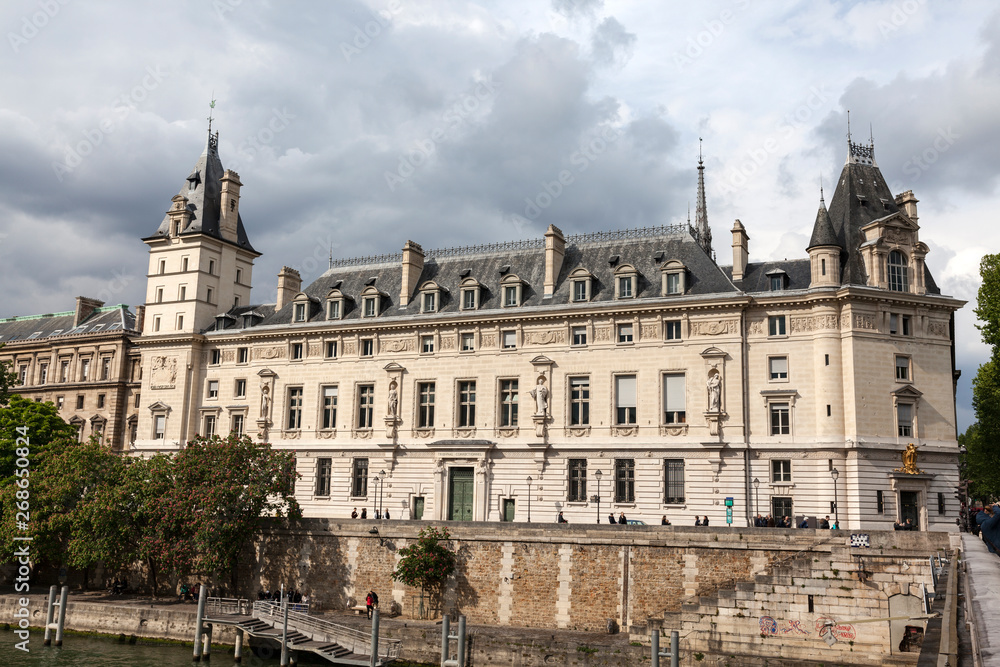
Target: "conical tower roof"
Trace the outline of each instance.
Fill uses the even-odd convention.
[[[837,246],[841,247],[824,200],[821,187],[821,194],[820,203],[810,241],[806,250],[808,251],[815,247],[826,246]]]

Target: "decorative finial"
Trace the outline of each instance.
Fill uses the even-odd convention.
[[[870,146],[874,147],[873,146],[873,132],[872,123],[870,123]]]
[[[702,158],[702,141],[703,141],[701,137],[699,137],[699,165],[701,165],[703,161]]]
[[[687,221],[689,228],[690,226],[690,202],[688,202],[687,211]]]
[[[214,98],[214,90],[213,92],[213,98],[210,103],[210,114],[208,118],[208,132],[211,136],[211,129],[213,118],[213,114],[216,101]]]
[[[825,203],[824,197],[823,182],[822,175],[820,175],[820,183],[821,203]]]
[[[850,112],[851,111],[847,110],[847,137],[849,145],[851,141],[850,120]]]
[[[333,267],[332,246],[333,245],[331,240],[329,254],[329,267],[327,268],[332,269]]]

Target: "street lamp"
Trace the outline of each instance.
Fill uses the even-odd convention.
[[[528,513],[527,522],[531,523],[531,517],[530,513],[531,505],[531,491],[532,477],[528,476],[526,481],[528,485]]]
[[[837,488],[837,481],[839,476],[839,472],[837,468],[833,468],[831,471],[831,476],[834,482],[835,489],[834,498],[835,522],[839,530],[840,527],[839,524],[839,508]]]
[[[380,484],[379,485],[381,493],[379,504],[379,518],[381,519],[383,515],[382,511],[383,507],[384,499],[384,481],[386,474],[384,470],[380,470],[378,474]]]
[[[759,515],[759,488],[760,482],[758,478],[754,478],[752,483],[754,488],[755,494],[755,502],[754,507],[756,515]],[[756,517],[753,518],[756,519]]]
[[[371,479],[373,485],[375,490],[374,494],[373,505],[373,512],[376,519],[380,519],[381,515],[379,511],[378,499],[378,495],[380,480],[377,475],[373,475]]]
[[[592,502],[596,500],[597,506],[596,523],[600,525],[600,483],[603,475],[602,471],[599,469],[595,471],[595,475],[598,485],[597,494],[591,498]]]

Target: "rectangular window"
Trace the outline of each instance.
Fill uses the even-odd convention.
[[[208,265],[208,273],[211,275],[215,275],[215,261],[212,259],[210,259]]]
[[[368,318],[375,317],[377,313],[377,303],[375,297],[366,297],[363,301],[363,307],[364,317]]]
[[[374,390],[374,385],[359,385],[358,390],[358,413],[357,428],[362,429],[368,429],[373,428]]]
[[[620,503],[631,503],[635,501],[634,494],[634,459],[615,459],[615,502]]]
[[[159,332],[160,328],[161,320],[159,316],[155,317],[154,316],[153,325],[153,331],[155,332]]]
[[[680,294],[681,274],[677,273],[671,273],[666,275],[667,285],[667,294]]]
[[[782,291],[784,286],[783,281],[783,277],[779,275],[770,276],[770,291]]]
[[[182,314],[178,314],[176,320],[176,329],[178,330],[182,330],[184,326],[184,317]]]
[[[335,319],[340,319],[340,310],[341,306],[339,300],[332,300],[328,301],[327,308],[327,318],[332,320]]]
[[[337,341],[327,341],[325,348],[325,355],[327,359],[332,359],[337,357],[338,347]]]
[[[476,381],[460,381],[458,385],[459,393],[459,402],[458,427],[471,428],[475,426],[476,392]]]
[[[154,418],[154,439],[164,439],[165,435],[165,415],[156,415]]]
[[[913,408],[912,404],[900,403],[897,408],[898,435],[902,437],[913,437]]]
[[[423,295],[423,312],[428,313],[432,313],[436,311],[436,293],[431,292]]]
[[[352,497],[367,497],[368,470],[368,458],[358,458],[353,460],[351,493]]]
[[[219,386],[219,380],[209,380],[207,384],[207,398],[212,399],[218,398]]]
[[[98,394],[97,399],[97,409],[103,409],[105,406],[106,394]]]
[[[418,383],[418,428],[432,428],[434,424],[435,392],[435,383],[431,382],[429,383]]]
[[[287,430],[297,430],[301,428],[301,423],[303,399],[303,387],[293,387],[288,389],[288,409]]]
[[[81,380],[85,381],[89,380],[90,359],[81,359]]]
[[[784,315],[768,316],[768,324],[769,336],[781,336],[786,335],[786,319]]]
[[[322,429],[336,429],[336,418],[338,399],[338,386],[326,386],[322,387],[323,404]]]
[[[664,424],[679,424],[686,423],[685,374],[664,374],[663,379],[664,414]]]
[[[889,334],[895,335],[899,333],[899,315],[894,313],[890,314]]]
[[[315,496],[329,496],[331,483],[332,462],[332,458],[318,458],[316,462],[316,477]]]
[[[304,352],[304,347],[303,343],[292,343],[291,358],[293,360],[302,360]]]
[[[205,415],[204,420],[204,424],[203,435],[209,438],[215,435],[216,423],[216,417],[213,415]]]
[[[247,347],[241,347],[237,349],[237,363],[242,364],[248,363],[249,356],[249,352]]]
[[[616,425],[636,425],[637,411],[636,377],[633,375],[615,376]]]
[[[825,366],[829,366],[830,364],[830,356],[829,354],[825,354],[824,357],[825,362]]]
[[[589,377],[569,377],[570,393],[570,426],[582,426],[589,425],[590,421],[589,419],[590,387]]]
[[[631,344],[633,341],[633,325],[629,323],[630,324],[618,324],[618,343],[623,344]]]
[[[233,414],[231,420],[231,433],[241,437],[244,433],[245,418],[243,414]]]
[[[180,287],[179,285],[178,296],[178,301],[182,301],[186,300],[186,285],[181,285]]]
[[[684,478],[684,459],[668,459],[664,461],[665,469],[665,493],[664,502],[670,504],[683,504],[685,501]]]
[[[76,406],[76,410],[80,410],[84,408],[84,396],[82,395],[78,395],[77,397]]]
[[[163,275],[166,271],[166,260],[164,259],[160,259],[158,265],[158,273]]]
[[[792,497],[772,497],[771,502],[771,512],[776,521],[780,518],[789,517],[793,517],[792,504]]]
[[[587,481],[587,459],[570,459],[568,462],[568,480],[569,486],[567,496],[567,502],[587,502],[587,497],[586,485]]]
[[[770,406],[770,435],[786,435],[790,434],[790,411],[788,403],[772,403]]]
[[[678,320],[671,320],[669,321],[665,321],[665,336],[666,340],[681,340],[681,322]]]
[[[461,336],[461,348],[460,348],[462,352],[470,352],[474,351],[475,344],[474,341],[474,333],[462,333]]]
[[[101,379],[106,380],[110,379],[111,369],[111,358],[107,357],[103,357],[101,361]]]
[[[466,289],[462,291],[462,306],[463,310],[476,310],[477,293],[477,289]]]
[[[429,354],[433,353],[435,348],[433,335],[426,335],[421,337],[421,352],[425,354]]]
[[[509,286],[504,286],[504,297],[503,306],[508,307],[517,306],[518,304],[517,293],[518,291],[516,286]]]
[[[214,304],[213,294],[213,288],[209,287],[208,287],[206,291],[206,301],[210,304]]]
[[[502,335],[502,345],[503,349],[516,349],[516,331],[511,330],[509,331],[503,331],[501,335]]]
[[[361,357],[372,357],[374,354],[374,339],[371,338],[361,339]]]
[[[217,349],[210,350],[210,365],[217,365],[221,363],[221,351]]]
[[[582,346],[587,345],[588,339],[586,326],[574,326],[572,329],[572,345]]]
[[[238,268],[236,269],[235,280],[236,284],[242,284],[242,269]]]
[[[69,374],[70,362],[67,360],[62,360],[60,368],[60,381],[64,383],[68,382]]]
[[[878,514],[884,514],[885,509],[884,498],[884,494],[882,490],[876,490],[876,510]]]
[[[56,399],[56,404],[57,410],[61,410],[63,408],[64,404],[64,397],[62,396],[57,396]]]
[[[771,357],[768,359],[769,367],[769,376],[771,380],[788,379],[788,366],[787,357],[782,356],[780,357]]]
[[[583,301],[587,301],[588,299],[587,281],[583,280],[573,281],[573,300],[578,302]]]
[[[141,395],[138,391],[135,395],[134,400],[134,408],[138,408],[140,407]]]
[[[897,381],[910,381],[910,361],[909,357],[896,355],[895,360],[895,377]]]
[[[938,514],[941,515],[945,515],[946,511],[945,494],[942,492],[938,492],[937,496]]]
[[[791,483],[791,460],[772,460],[771,465],[771,481],[775,483]]]
[[[46,384],[47,379],[48,363],[41,363],[39,370],[39,384]]]
[[[163,289],[162,287],[158,287],[157,289],[156,287],[155,298],[155,302],[158,303],[162,303],[163,301]]]
[[[234,396],[237,398],[244,398],[246,395],[246,390],[247,384],[245,379],[236,379],[234,387]]]
[[[632,298],[633,294],[633,277],[628,276],[618,278],[618,298]]]
[[[306,319],[306,303],[298,303],[294,305],[294,322],[304,322]]]
[[[499,423],[501,427],[509,427],[516,426],[518,422],[518,380],[500,380],[500,416]]]
[[[18,375],[18,383],[21,385],[27,385],[27,380],[28,364],[23,364],[19,366]]]
[[[902,315],[900,319],[901,327],[901,334],[905,336],[911,336],[910,321],[910,316],[906,315]]]

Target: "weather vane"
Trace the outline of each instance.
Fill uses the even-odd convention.
[[[210,103],[210,114],[207,120],[209,121],[208,129],[210,135],[211,133],[211,126],[213,119],[212,113],[213,113],[216,102],[213,98]]]

